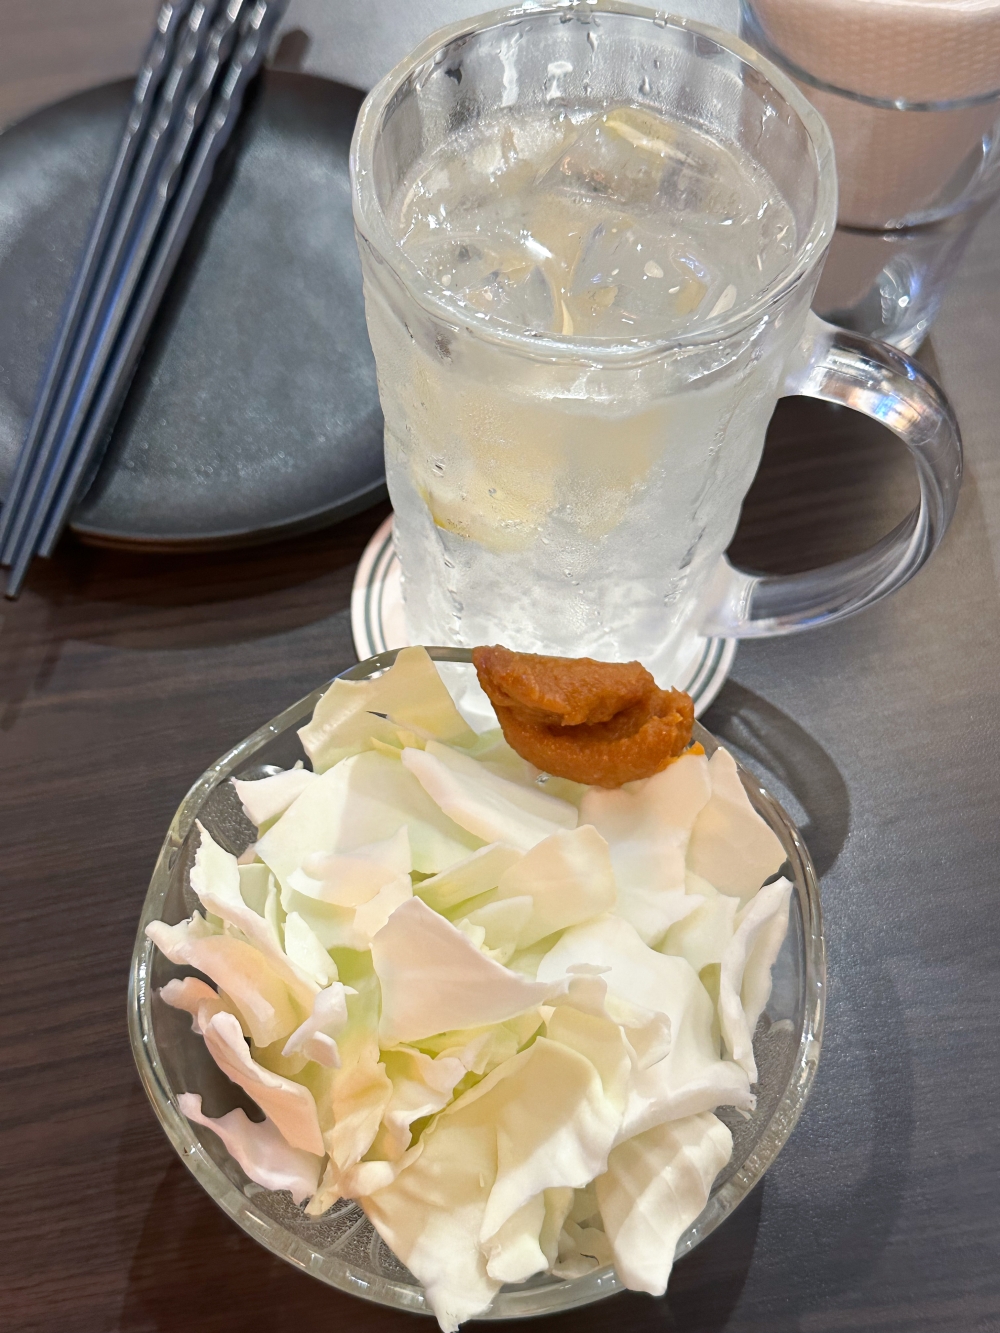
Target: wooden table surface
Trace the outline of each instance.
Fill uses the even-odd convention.
[[[1000,1137],[997,1133],[1000,797],[1000,215],[993,213],[975,239],[934,333],[932,355],[966,435],[968,470],[956,521],[932,564],[894,598],[845,624],[791,639],[742,645],[732,676],[705,720],[759,770],[799,819],[821,872],[830,974],[827,1032],[814,1095],[781,1158],[734,1216],[678,1267],[663,1301],[629,1294],[546,1322],[547,1333],[624,1324],[643,1333],[986,1333],[1000,1328]],[[177,558],[106,553],[66,539],[52,562],[38,564],[20,601],[0,609],[0,1328],[7,1333],[193,1333],[345,1327],[406,1332],[413,1318],[341,1296],[271,1256],[237,1230],[187,1173],[158,1128],[133,1068],[125,1021],[126,976],[140,906],[164,828],[191,781],[232,743],[354,659],[348,612],[353,567],[384,506],[325,533],[247,552]],[[781,404],[733,552],[746,564],[798,569],[860,548],[904,512],[914,492],[907,462],[889,436],[850,414],[792,401]]]

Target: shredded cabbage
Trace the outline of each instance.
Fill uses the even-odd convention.
[[[731,1152],[731,1135],[714,1113],[719,1106],[754,1107],[753,1032],[769,996],[771,971],[787,929],[791,884],[770,879],[785,859],[780,842],[752,808],[730,755],[686,755],[652,778],[612,791],[544,780],[493,734],[478,738],[462,717],[425,651],[410,648],[376,681],[333,684],[300,734],[312,766],[234,785],[259,839],[238,859],[202,829],[190,884],[204,911],[176,924],[152,923],[146,933],[167,958],[202,975],[173,979],[159,992],[166,1003],[187,1012],[217,1066],[265,1112],[257,1123],[238,1109],[210,1118],[193,1088],[178,1099],[188,1119],[216,1133],[249,1178],[321,1215],[342,1196],[357,1199],[386,1243],[419,1279],[445,1333],[487,1310],[499,1287],[546,1272],[568,1280],[613,1262],[627,1287],[663,1294],[678,1239],[699,1214]]]

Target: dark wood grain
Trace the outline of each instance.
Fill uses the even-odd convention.
[[[734,675],[706,720],[760,770],[800,818],[821,867],[830,956],[830,1013],[817,1087],[800,1125],[765,1181],[728,1222],[678,1267],[664,1301],[629,1295],[546,1322],[548,1333],[613,1326],[684,1333],[986,1333],[1000,1328],[1000,1219],[996,1120],[997,1040],[1000,682],[1000,460],[996,423],[1000,413],[1000,222],[994,217],[972,251],[935,335],[935,349],[967,435],[970,469],[955,526],[931,566],[892,600],[844,625],[786,641],[743,645]],[[9,1333],[230,1333],[243,1329],[412,1328],[412,1319],[332,1292],[256,1247],[202,1193],[160,1133],[133,1070],[125,1023],[126,976],[137,916],[164,827],[190,782],[233,742],[352,660],[348,610],[353,567],[383,508],[326,533],[268,548],[178,559],[90,550],[70,540],[33,572],[23,599],[0,610],[0,1163],[0,1328]],[[862,547],[906,510],[912,483],[897,445],[849,413],[792,402],[781,405],[733,552],[746,566],[802,568]]]
[[[156,12],[156,0],[0,0],[0,126],[20,118],[34,109],[95,84],[127,76],[136,70]]]

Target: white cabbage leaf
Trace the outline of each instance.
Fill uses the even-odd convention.
[[[385,886],[403,875],[409,875],[413,867],[408,833],[404,825],[392,836],[347,852],[308,855],[300,869],[292,873],[288,882],[295,890],[321,901],[344,907],[356,907],[368,902]]]
[[[543,1021],[541,1008],[534,1008],[503,1023],[479,1028],[445,1032],[419,1043],[419,1047],[425,1054],[446,1056],[458,1059],[467,1071],[478,1076],[491,1072],[506,1060],[512,1058],[541,1028]]]
[[[411,1126],[414,1121],[438,1113],[452,1100],[455,1088],[468,1071],[465,1062],[456,1056],[444,1055],[433,1057],[410,1047],[400,1047],[384,1053],[383,1061],[392,1085],[392,1093],[383,1118],[382,1151],[388,1160],[397,1160],[411,1147]]]
[[[619,1117],[607,1103],[596,1068],[575,1052],[542,1037],[526,1050],[505,1063],[441,1113],[422,1134],[420,1155],[387,1187],[362,1200],[366,1212],[388,1245],[419,1279],[445,1333],[486,1309],[502,1282],[488,1273],[487,1261],[505,1267],[505,1239],[523,1257],[525,1247],[516,1222],[505,1235],[502,1229],[530,1200],[547,1189],[584,1184],[603,1169]],[[539,1247],[535,1257],[539,1272],[546,1259]]]
[[[332,1203],[339,1197],[359,1199],[385,1188],[393,1182],[401,1172],[408,1168],[422,1152],[422,1144],[420,1140],[400,1156],[392,1159],[377,1156],[379,1135],[376,1135],[376,1144],[364,1159],[343,1171],[335,1173],[338,1183],[336,1192],[331,1191],[329,1197]],[[330,1179],[334,1179],[334,1173],[330,1172]]]
[[[546,1033],[553,1039],[563,1040],[590,1058],[601,1071],[608,1095],[618,1101],[621,1093],[613,1091],[603,1060],[613,1058],[615,1065],[614,1086],[620,1088],[622,1075],[628,1080],[665,1058],[670,1052],[672,1037],[669,1014],[636,1004],[608,990],[608,968],[590,964],[571,965],[565,984],[551,1001],[548,1012]],[[566,1009],[574,1009],[591,1019],[599,1020],[598,1025],[591,1024],[589,1040],[600,1040],[606,1049],[603,1058],[581,1043],[581,1029],[574,1023],[568,1030],[561,1027],[567,1018]]]
[[[609,1266],[614,1262],[607,1237],[599,1227],[585,1227],[571,1221],[566,1221],[560,1234],[556,1260],[551,1267],[552,1274],[564,1280],[571,1280],[586,1276],[600,1268]]]
[[[205,982],[195,977],[186,977],[182,979],[172,978],[159,991],[160,998],[170,1006],[188,1013],[191,1017],[192,1030],[198,1035],[203,1035],[205,1026],[217,1012],[233,1012],[223,998]]]
[[[216,1119],[203,1114],[201,1095],[183,1093],[178,1096],[178,1106],[188,1119],[213,1131],[250,1179],[269,1190],[289,1190],[294,1203],[299,1204],[314,1193],[320,1177],[323,1157],[289,1146],[272,1120],[266,1118],[261,1122],[252,1122],[241,1108],[236,1108]]]
[[[317,772],[323,772],[339,759],[345,750],[366,745],[372,734],[380,736],[378,713],[390,717],[395,723],[427,733],[441,740],[455,744],[474,744],[475,733],[461,716],[431,659],[422,647],[410,647],[400,651],[393,666],[381,675],[368,681],[335,680],[317,704],[310,723],[299,731],[299,737]]]
[[[510,845],[502,843],[491,843],[438,874],[423,880],[414,886],[414,892],[436,911],[445,912],[496,887],[502,875],[522,858],[523,853]]]
[[[614,909],[617,894],[608,845],[593,826],[582,825],[576,829],[554,833],[537,844],[501,876],[497,891],[497,900],[529,896],[533,903],[532,913],[517,939],[517,947],[524,948],[568,926],[575,925]]]
[[[582,797],[587,789],[585,785],[544,773],[519,755],[508,745],[499,727],[479,735],[476,746],[469,749],[480,764],[489,771],[533,790],[542,790],[546,794],[566,801],[578,808]]]
[[[591,978],[601,982],[611,995],[647,1012],[665,1012],[678,979],[677,966],[688,967],[679,960],[668,959],[644,944],[634,927],[614,915],[605,917],[567,929],[542,960],[537,975],[540,982],[554,983],[562,979],[576,983]]]
[[[497,1136],[497,1174],[482,1221],[480,1239],[487,1242],[522,1205],[542,1190],[558,1187],[583,1187],[603,1170],[621,1122],[621,1111],[607,1093],[601,1071],[588,1058],[561,1042],[540,1036],[528,1049],[496,1070],[465,1097],[473,1097],[493,1079],[498,1080],[489,1099]]]
[[[605,968],[600,979],[606,984],[609,994],[652,1014],[667,1015],[670,1037],[668,1053],[651,1063],[637,1051],[619,1141],[667,1120],[730,1104],[750,1109],[754,1104],[745,1071],[738,1065],[722,1059],[713,1032],[714,1006],[704,986],[686,959],[663,955],[645,945],[634,928],[620,918],[613,916],[567,930],[538,966],[538,981],[552,983],[572,977],[574,967]]]
[[[576,1051],[591,1063],[600,1077],[604,1096],[617,1117],[614,1133],[617,1138],[626,1104],[633,1070],[632,1052],[622,1026],[607,1014],[604,982],[598,978],[588,978],[572,984],[566,997],[554,1006],[546,1022],[545,1034],[548,1039]],[[587,1003],[586,996],[581,1006],[579,993],[580,989],[596,991],[597,1004]]]
[[[780,869],[786,858],[786,853],[775,833],[753,808],[741,781],[736,763],[727,750],[720,748],[712,755],[708,768],[712,791],[711,796],[694,823],[687,855],[688,869],[710,882],[722,893],[746,899],[760,888],[764,881]]]
[[[545,1256],[548,1268],[552,1268],[558,1260],[560,1234],[574,1202],[575,1191],[568,1187],[558,1187],[543,1191],[544,1217],[539,1236],[539,1245]]]
[[[336,764],[307,788],[257,843],[257,855],[272,869],[283,888],[290,885],[290,877],[312,855],[351,851],[391,837],[404,827],[408,829],[413,869],[432,875],[468,857],[479,841],[445,816],[424,791],[419,782],[400,763],[374,751],[366,751]]]
[[[285,1044],[282,1054],[287,1057],[298,1053],[328,1068],[340,1068],[340,1058],[336,1038],[346,1026],[348,1021],[347,997],[358,992],[336,981],[316,994],[311,1014],[291,1035]]]
[[[483,1246],[487,1272],[490,1277],[503,1283],[519,1283],[546,1269],[550,1263],[541,1245],[541,1233],[546,1219],[545,1192],[541,1192],[530,1199],[515,1212]]]
[[[246,906],[262,917],[267,918],[268,901],[273,882],[273,877],[268,867],[261,862],[257,861],[246,863],[237,858],[240,894]]]
[[[778,955],[787,930],[792,884],[783,878],[760,889],[737,917],[737,929],[721,961],[719,984],[719,1016],[724,1043],[732,1058],[745,1070],[750,1081],[755,1083],[757,1075],[752,1042],[757,1023],[770,995],[772,967]]]
[[[461,1323],[486,1311],[502,1282],[489,1276],[478,1238],[490,1186],[496,1174],[496,1128],[481,1118],[453,1114],[450,1107],[423,1133],[419,1155],[388,1185],[360,1199],[367,1216],[391,1250],[417,1277],[444,1333],[455,1333]]]
[[[576,828],[579,812],[570,803],[545,794],[540,788],[529,788],[484,769],[473,757],[436,742],[429,742],[424,750],[403,749],[402,765],[415,775],[429,796],[451,820],[485,842],[504,842],[525,851],[561,828]]]
[[[648,1071],[656,1069],[654,1078],[662,1074],[673,1043],[669,1015],[653,1012],[607,991],[606,975],[595,975],[593,965],[579,965],[567,988],[566,993],[555,1000],[546,1025],[546,1035],[586,1056],[599,1072],[607,1099],[620,1115],[616,1144],[633,1134],[638,1114],[648,1115],[651,1102]],[[604,1242],[571,1227],[560,1243],[558,1271],[567,1276],[588,1271],[603,1253]]]
[[[291,888],[281,890],[281,908],[289,915],[295,914],[302,919],[327,951],[337,948],[359,948],[367,946],[357,936],[354,925],[356,909],[339,907],[321,902],[298,892]]]
[[[568,1212],[558,1238],[556,1262],[551,1266],[554,1274],[565,1279],[581,1277],[602,1267],[610,1266],[613,1260],[610,1244],[605,1234],[594,1187],[592,1183],[585,1188],[573,1191]]]
[[[218,845],[199,821],[200,840],[189,882],[205,909],[239,930],[264,956],[272,971],[284,981],[297,1002],[307,1013],[319,984],[309,972],[301,968],[286,954],[273,922],[250,907],[243,898],[242,887],[248,868],[239,867],[235,856]]]
[[[355,947],[368,948],[371,941],[387,922],[395,910],[413,897],[411,881],[409,875],[404,874],[384,886],[375,897],[355,910],[354,928],[362,943]]]
[[[529,896],[520,896],[486,903],[455,923],[457,927],[467,933],[466,927],[482,929],[485,946],[499,963],[506,964],[518,948],[518,938],[526,930],[534,912],[534,899]]]
[[[500,963],[501,960],[497,953],[489,948],[485,943],[486,930],[484,926],[471,923],[468,919],[462,918],[453,923],[473,944],[480,952]]]
[[[735,931],[735,918],[741,904],[738,898],[719,893],[710,883],[689,871],[687,877],[687,892],[702,899],[694,911],[670,928],[663,940],[657,947],[660,952],[685,957],[697,973],[707,966],[720,963]]]
[[[518,949],[506,964],[510,970],[515,971],[531,980],[535,980],[540,961],[549,951],[555,942],[555,936],[540,941],[525,949]]]
[[[234,1015],[223,1012],[213,1016],[204,1029],[205,1044],[220,1070],[245,1091],[273,1123],[290,1146],[322,1157],[326,1151],[312,1094],[301,1084],[271,1072],[252,1059],[239,1024]]]
[[[617,914],[633,925],[646,944],[657,944],[669,928],[698,905],[691,895],[685,894],[685,858],[692,827],[711,794],[707,761],[704,755],[685,755],[651,778],[616,789],[588,788],[580,804],[580,823],[593,825],[608,843],[618,891]]]
[[[523,758],[507,743],[500,728],[496,727],[479,734],[474,747],[465,747],[483,767],[497,775],[526,787],[536,788],[540,770]]]
[[[551,988],[532,983],[485,956],[462,932],[416,897],[400,905],[372,941],[372,961],[381,986],[382,1009],[379,1030],[382,1046],[418,1042],[437,1033],[498,1023],[534,1008],[545,1000]]]
[[[358,1163],[371,1149],[392,1096],[392,1085],[375,1044],[358,1050],[355,1058],[342,1064],[331,1085],[334,1123],[324,1136],[332,1165],[342,1176]],[[337,1192],[342,1195],[345,1189],[342,1183]]]
[[[714,1005],[705,1006],[700,998],[704,988],[690,968],[684,978],[688,990],[671,1003],[669,1014],[672,1020],[672,1043],[668,1056],[635,1074],[620,1136],[620,1142],[662,1122],[729,1105],[751,1112],[757,1104],[744,1069],[731,1060],[719,1058]],[[694,990],[695,981],[701,990]]]
[[[349,1173],[371,1149],[392,1093],[392,1085],[381,1061],[377,1033],[379,1006],[379,986],[368,954],[354,954],[348,977],[351,993],[346,996],[348,1020],[337,1039],[341,1067],[328,1073],[329,1083],[316,1098],[330,1160],[319,1189],[307,1208],[309,1215],[319,1216],[340,1197],[355,1193],[348,1182]],[[341,961],[346,969],[348,956]]]
[[[315,781],[317,775],[313,771],[303,768],[300,761],[294,768],[255,780],[230,779],[249,821],[259,829],[281,815],[311,782]]]
[[[297,913],[291,912],[286,917],[283,930],[286,955],[298,972],[306,976],[315,987],[326,987],[337,978],[337,968],[323,944],[304,918]]]
[[[302,1020],[304,1011],[295,1001],[285,979],[277,974],[263,954],[250,943],[230,936],[207,933],[205,919],[197,915],[172,927],[160,922],[149,923],[146,935],[168,959],[178,965],[188,965],[208,976],[228,997],[255,1044],[264,1047],[287,1036]]]
[[[383,926],[397,906],[412,897],[412,887],[409,875],[404,874],[388,882],[368,901],[357,907],[340,907],[302,894],[292,887],[282,891],[282,902],[290,921],[294,914],[307,924],[311,932],[325,950],[340,948],[362,951],[369,950],[372,936]],[[298,882],[298,871],[291,876],[292,885]]]
[[[607,1172],[597,1178],[595,1187],[605,1231],[613,1250],[616,1269],[626,1287],[659,1296],[665,1293],[678,1241],[686,1229],[703,1211],[716,1176],[729,1160],[733,1141],[728,1128],[711,1113],[701,1113],[656,1126],[614,1148],[609,1157]]]

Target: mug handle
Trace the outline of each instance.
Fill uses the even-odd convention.
[[[777,636],[832,623],[874,604],[906,583],[935,551],[954,513],[962,474],[962,444],[953,410],[939,387],[914,361],[890,345],[836,328],[810,313],[796,368],[787,375],[783,395],[799,394],[846,406],[870,416],[895,432],[908,448],[917,470],[921,498],[917,507],[894,530],[863,554],[821,568],[792,575],[756,575],[723,563],[709,597],[709,607],[700,628],[705,635],[741,638]]]

